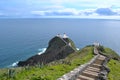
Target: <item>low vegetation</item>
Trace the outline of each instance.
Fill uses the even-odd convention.
[[[111,59],[108,64],[108,66],[110,69],[110,73],[108,75],[108,80],[120,80],[120,61],[115,60]]]
[[[90,47],[86,47],[76,52],[71,54],[67,57],[64,59],[55,61],[50,63],[46,65],[41,64],[41,65],[39,64],[35,66],[30,66],[22,67],[7,69],[1,69],[0,72],[0,80],[55,80],[60,77],[64,74],[67,73],[72,70],[78,66],[80,66],[80,65],[85,63],[89,61],[93,58],[94,54],[93,56],[93,47],[89,46]]]
[[[115,60],[120,60],[120,57],[116,52],[109,48],[103,47],[105,46],[100,46],[98,49],[104,53],[102,54],[104,54],[111,58]]]
[[[104,48],[104,54],[105,54],[111,57],[111,59],[107,65],[109,67],[110,71],[110,73],[108,75],[108,80],[120,80],[120,57],[116,52],[109,48]]]
[[[79,66],[89,61],[93,58],[94,54],[93,56],[93,46],[86,46],[86,47],[76,52],[71,54],[64,59],[54,61],[46,65],[42,64],[39,64],[35,66],[18,67],[16,68],[0,69],[0,80],[55,80],[60,77],[66,73],[70,72],[72,70],[78,66]],[[110,69],[110,73],[108,75],[108,80],[120,80],[120,68],[119,70],[120,66],[120,56],[118,55],[112,50],[108,48],[106,48],[102,46],[101,45],[100,49],[104,54],[110,57],[111,57],[111,59],[107,65]]]

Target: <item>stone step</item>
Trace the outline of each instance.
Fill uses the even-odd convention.
[[[77,80],[96,80],[92,78],[86,76],[80,75]]]
[[[100,67],[95,65],[91,65],[91,67],[97,68],[101,68]]]
[[[86,69],[92,69],[93,70],[100,71],[100,68],[90,67],[90,66]]]
[[[101,67],[102,65],[94,63],[93,65]]]
[[[97,76],[98,76],[98,72],[94,72],[86,70],[82,72],[84,73],[91,74]]]
[[[105,57],[102,55],[100,55],[100,57]]]
[[[102,60],[102,61],[106,59],[104,58],[99,58],[96,60]]]
[[[85,69],[82,73],[83,74],[80,74],[78,78],[75,80],[96,80],[98,77],[98,75],[101,69],[99,68],[103,65],[101,65],[105,59],[105,57],[101,55],[96,59],[96,61],[92,63],[94,64],[92,64]]]
[[[83,71],[84,72],[80,75],[86,76],[92,78],[97,78],[98,77],[98,73],[89,72]]]
[[[97,60],[93,63],[96,64],[102,64],[103,61],[99,60]]]
[[[87,69],[84,71],[89,71],[98,73],[99,71],[100,73],[100,70],[88,69]]]
[[[102,60],[104,60],[105,59],[104,55],[103,57],[101,56],[97,59]]]
[[[91,65],[92,67],[99,68],[102,66],[100,65],[95,63]]]

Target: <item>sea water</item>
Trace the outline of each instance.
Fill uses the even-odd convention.
[[[43,53],[46,49],[48,45],[49,40],[58,34],[61,34],[66,33],[68,37],[72,39],[77,47],[80,48],[82,48],[86,46],[86,45],[90,45],[94,43],[94,42],[98,42],[103,45],[111,48],[114,50],[120,55],[120,22],[119,20],[115,20],[91,19],[68,19],[60,18],[62,19],[56,18],[43,18],[39,19],[0,19],[0,68],[15,66],[19,62],[17,61],[25,60],[30,57],[37,54],[39,55]]]

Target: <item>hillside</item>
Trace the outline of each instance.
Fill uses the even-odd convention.
[[[69,55],[64,59],[57,60],[50,63],[46,65],[41,65],[31,66],[21,67],[9,69],[2,69],[0,71],[0,79],[3,80],[55,80],[66,73],[72,70],[78,66],[87,62],[91,59],[92,59],[94,55],[93,54],[93,47],[91,46],[87,47],[86,47],[80,50]],[[11,73],[10,71],[11,69]],[[9,70],[9,73],[8,71]]]
[[[18,66],[24,66],[31,65],[42,64],[46,64],[55,60],[63,59],[70,54],[76,51],[76,48],[72,40],[68,38],[64,38],[56,36],[50,40],[46,51],[44,51],[46,52],[40,55],[36,55],[31,57],[25,61],[20,61],[18,64]]]
[[[49,42],[47,50],[43,54],[39,55],[36,55],[31,57],[25,61],[21,61],[18,65],[20,66],[15,68],[10,68],[0,69],[0,80],[55,80],[57,79],[66,73],[67,73],[79,66],[84,64],[88,62],[95,56],[94,53],[94,46],[92,45],[87,46],[79,50],[76,50],[76,48],[72,40],[68,38],[63,38],[59,37],[55,36],[57,37],[52,38]],[[98,49],[100,54],[101,54],[111,59],[107,65],[110,69],[110,71],[108,75],[108,80],[119,80],[120,78],[120,68],[119,70],[120,64],[120,56],[115,52],[112,49],[104,47],[105,46],[99,46]]]
[[[109,48],[103,46],[99,46],[99,48],[98,48],[101,54],[106,55],[106,56],[111,58],[115,60],[120,60],[120,57],[116,52]]]
[[[105,48],[105,51],[107,54],[108,55],[112,58],[107,65],[109,67],[110,71],[110,73],[108,75],[108,80],[120,80],[120,57],[116,52],[109,48]]]
[[[102,53],[103,54],[111,58],[107,65],[109,67],[110,71],[110,73],[108,75],[108,80],[120,80],[120,57],[116,52],[109,48],[103,47],[105,46],[100,46],[99,49]]]
[[[46,65],[39,65],[39,64],[35,66],[18,67],[17,68],[5,69],[0,69],[0,79],[3,80],[55,80],[66,73],[67,73],[72,70],[78,66],[79,66],[87,62],[92,59],[94,55],[93,54],[93,46],[87,46],[82,49],[69,55],[64,59],[57,60],[50,63]],[[109,61],[108,66],[110,69],[110,73],[108,75],[108,80],[119,80],[120,78],[120,72],[119,74],[120,70],[119,68],[120,66],[120,61],[118,60],[116,60],[116,58],[113,58]],[[103,47],[103,49],[107,52],[104,54],[108,54],[110,56],[111,54],[115,56],[115,55],[117,55],[114,51],[109,48],[107,48]],[[116,56],[118,58],[120,56]],[[11,69],[11,73],[10,71]]]

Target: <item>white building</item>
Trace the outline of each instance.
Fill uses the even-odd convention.
[[[68,38],[68,37],[64,32],[63,37],[64,38]]]
[[[62,35],[61,34],[57,34],[57,37],[61,37],[62,39]]]
[[[101,45],[97,42],[92,43],[95,45],[93,46],[99,46]]]

